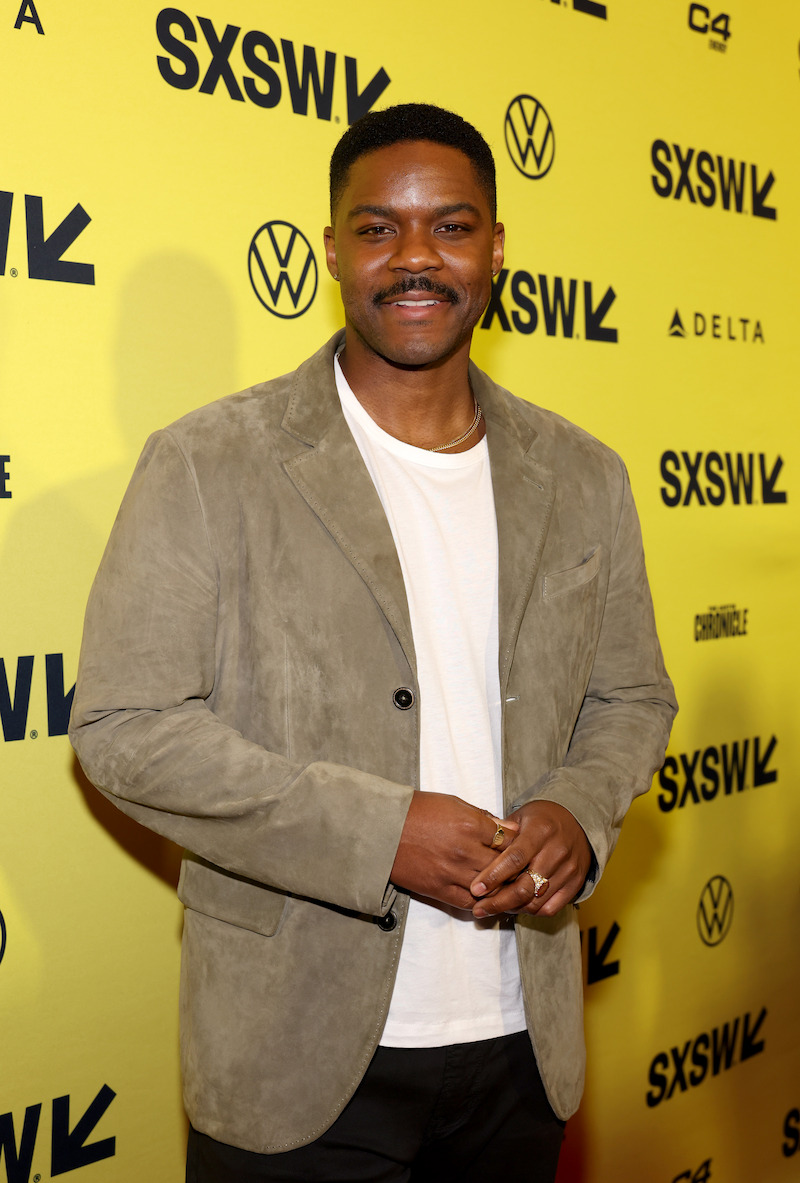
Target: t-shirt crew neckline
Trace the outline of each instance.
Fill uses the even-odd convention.
[[[483,462],[488,454],[488,445],[485,437],[470,449],[459,453],[440,453],[417,447],[398,439],[382,429],[369,414],[352,391],[341,367],[337,353],[334,362],[335,379],[340,399],[347,411],[367,434],[373,442],[404,461],[436,469],[459,469]]]

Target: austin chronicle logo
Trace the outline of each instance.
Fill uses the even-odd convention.
[[[705,886],[701,895],[697,911],[697,921],[699,934],[704,943],[709,946],[719,945],[728,933],[732,922],[734,902],[732,889],[728,880],[719,875],[713,877]]]
[[[287,221],[274,220],[261,226],[254,236],[249,247],[248,265],[251,284],[258,299],[269,312],[281,318],[292,319],[306,312],[314,300],[318,281],[317,263],[310,243],[303,233]]]
[[[505,138],[508,151],[514,165],[522,174],[531,179],[540,179],[546,175],[553,163],[555,148],[554,133],[550,119],[543,105],[531,95],[518,95],[509,105],[505,118]]]

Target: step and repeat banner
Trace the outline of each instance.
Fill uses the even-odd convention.
[[[495,151],[508,254],[474,341],[475,360],[516,393],[574,419],[624,455],[638,501],[664,650],[682,707],[663,770],[628,818],[618,851],[596,896],[581,910],[590,1070],[583,1107],[567,1128],[561,1183],[777,1183],[800,1178],[800,893],[797,699],[800,454],[797,391],[800,368],[800,9],[793,0],[641,3],[636,0],[527,0],[416,15],[370,5],[207,0],[200,11],[138,0],[122,5],[3,0],[0,9],[4,127],[0,182],[0,711],[3,741],[0,786],[0,1181],[32,1183],[73,1172],[76,1183],[179,1183],[185,1134],[177,1066],[177,981],[181,916],[174,892],[179,852],[116,814],[84,781],[65,739],[87,593],[131,469],[147,435],[195,406],[295,367],[341,324],[338,291],[322,265],[329,153],[348,124],[371,108],[418,99],[453,107],[482,129]]]

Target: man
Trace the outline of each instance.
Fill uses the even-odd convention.
[[[560,418],[509,395],[468,362],[471,337],[503,259],[504,227],[496,222],[494,164],[488,147],[472,126],[441,108],[410,104],[365,116],[343,135],[331,162],[331,226],[324,232],[328,268],[341,287],[346,329],[295,372],[195,412],[149,440],[120,512],[90,600],[70,734],[88,774],[127,813],[188,848],[178,890],[186,908],[182,976],[182,1055],[190,1133],[187,1180],[213,1180],[553,1180],[564,1121],[579,1102],[583,1078],[579,936],[573,902],[592,892],[632,797],[646,790],[664,752],[675,704],[657,643],[636,517],[624,467],[610,450]]]

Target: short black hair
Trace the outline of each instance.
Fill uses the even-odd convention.
[[[494,158],[486,141],[476,128],[454,112],[427,103],[407,103],[368,113],[352,124],[337,143],[330,161],[330,198],[332,219],[346,185],[351,166],[362,156],[382,148],[406,141],[427,141],[458,149],[471,160],[478,181],[489,203],[492,221],[496,221],[496,175]]]

